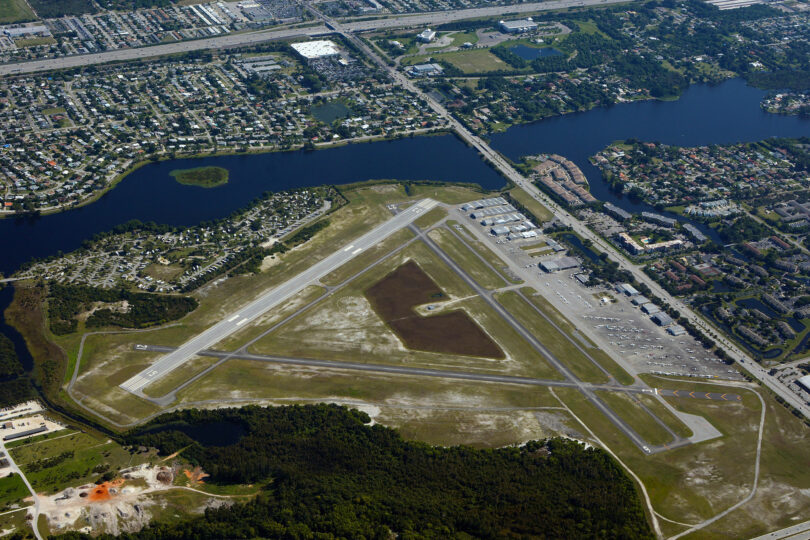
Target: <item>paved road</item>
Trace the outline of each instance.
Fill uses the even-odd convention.
[[[439,203],[431,199],[423,199],[362,236],[349,245],[340,247],[332,254],[291,279],[266,293],[254,301],[235,312],[228,315],[220,322],[188,341],[180,347],[120,385],[124,389],[132,393],[141,394],[144,387],[180,366],[194,356],[237,331],[245,324],[257,318],[353,258],[364,250],[377,244],[387,237],[413,222],[413,221]]]
[[[136,60],[152,57],[201,50],[218,49],[256,44],[269,41],[301,37],[313,37],[327,34],[332,32],[324,25],[300,28],[280,28],[233,34],[212,38],[129,49],[125,49],[89,54],[0,65],[0,76],[79,67],[110,62]],[[382,18],[366,20],[348,20],[344,25],[345,29],[351,32],[357,32],[413,26],[436,25],[454,21],[480,17],[497,16],[504,13],[521,13],[582,7],[608,5],[623,2],[627,0],[556,0],[547,2],[528,4],[413,14],[393,15]]]

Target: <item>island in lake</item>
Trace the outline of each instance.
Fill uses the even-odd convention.
[[[174,170],[169,173],[178,183],[186,185],[192,185],[207,188],[217,187],[226,184],[229,178],[229,170],[224,168],[215,166],[206,166],[187,169],[182,169]]]

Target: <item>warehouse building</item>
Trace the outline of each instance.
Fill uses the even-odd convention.
[[[674,321],[670,316],[663,312],[659,312],[652,315],[651,320],[660,326],[665,327],[671,325]]]
[[[640,293],[636,288],[631,285],[627,283],[622,283],[616,286],[616,291],[632,297],[633,296],[641,295]]]
[[[39,427],[28,430],[7,435],[3,437],[3,441],[9,441],[17,439],[22,438],[28,437],[40,433],[45,432],[49,429],[45,426],[39,426]]]
[[[464,212],[468,212],[472,210],[493,206],[505,205],[509,203],[502,197],[494,197],[492,198],[482,199],[466,203],[460,207]]]
[[[530,18],[511,21],[499,21],[500,30],[505,33],[512,34],[526,33],[535,31],[538,25]]]
[[[807,375],[802,377],[797,380],[797,383],[801,386],[806,390],[810,392],[810,375]]]
[[[686,334],[686,332],[685,328],[679,325],[675,325],[671,326],[666,330],[670,335],[675,336],[680,336]]]
[[[544,272],[550,273],[579,267],[579,261],[573,257],[561,257],[554,260],[541,261],[539,266]]]
[[[295,43],[291,44],[291,46],[299,55],[308,60],[338,56],[340,55],[340,50],[336,44],[330,40],[319,40],[314,41]]]

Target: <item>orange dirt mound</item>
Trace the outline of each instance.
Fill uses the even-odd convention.
[[[90,501],[94,502],[110,500],[113,497],[110,493],[110,488],[117,488],[124,484],[124,478],[119,478],[109,482],[105,482],[93,488],[90,492],[88,498]]]
[[[202,471],[201,467],[197,466],[191,471],[184,469],[183,472],[192,484],[202,483],[204,478],[210,476]]]

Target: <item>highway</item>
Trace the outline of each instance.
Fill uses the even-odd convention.
[[[128,61],[200,50],[215,49],[252,45],[275,40],[321,36],[332,32],[324,25],[292,28],[279,28],[231,34],[219,37],[125,49],[0,65],[0,76],[13,75],[60,69],[66,69],[117,61]],[[350,20],[343,27],[350,32],[360,32],[413,26],[417,27],[442,24],[472,18],[498,16],[505,13],[524,13],[580,7],[591,7],[626,2],[626,0],[555,0],[547,2],[539,2],[510,6],[503,6],[411,14],[391,15],[374,19]]]
[[[439,203],[431,199],[423,199],[388,220],[348,245],[337,248],[335,252],[284,283],[267,292],[246,306],[228,315],[221,321],[188,341],[175,350],[120,385],[125,390],[140,395],[144,387],[180,366],[193,357],[239,330],[243,325],[252,321],[286,300],[353,258],[366,249],[375,245],[412,222]]]

